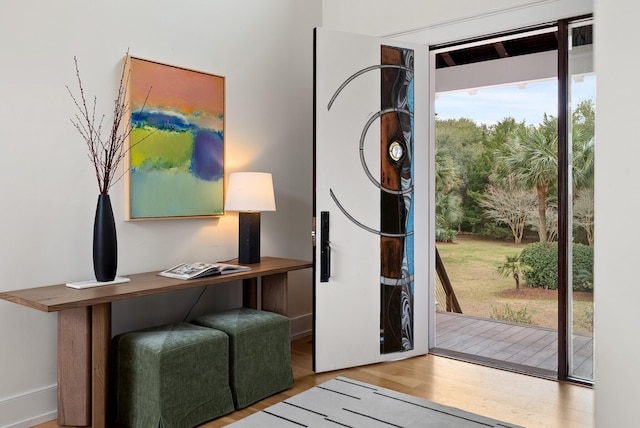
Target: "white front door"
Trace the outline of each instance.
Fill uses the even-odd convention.
[[[394,42],[387,40],[316,28],[314,75],[315,97],[315,191],[314,212],[316,227],[314,298],[314,370],[319,372],[426,354],[428,350],[429,283],[434,279],[430,250],[432,216],[430,206],[432,178],[430,164],[431,153],[428,128],[430,122],[427,47]]]

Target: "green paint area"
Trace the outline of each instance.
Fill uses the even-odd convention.
[[[134,128],[131,133],[131,139],[133,146],[130,153],[132,168],[146,170],[183,171],[188,172],[192,156],[194,141],[194,135],[190,132],[180,132],[161,130],[145,127],[147,128]]]
[[[223,214],[223,179],[213,182],[201,180],[188,173],[180,172],[169,174],[163,171],[133,170],[131,174],[131,218],[154,218],[192,216],[207,216]]]

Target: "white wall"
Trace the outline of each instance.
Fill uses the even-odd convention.
[[[595,0],[595,65],[597,80],[595,213],[597,221],[595,232],[595,331],[596,421],[598,427],[617,426],[623,427],[638,426],[637,409],[640,393],[640,345],[638,341],[638,305],[640,301],[640,288],[638,284],[638,254],[637,245],[640,240],[640,231],[635,220],[640,209],[640,191],[640,146],[637,128],[639,110],[637,106],[640,90],[636,84],[640,60],[630,49],[637,37],[635,17],[640,13],[640,4],[631,0],[615,1],[615,8],[608,0]]]
[[[307,259],[312,257],[310,234],[312,207],[312,29],[321,22],[321,1],[271,0],[136,0],[87,1],[83,0],[3,0],[0,10],[0,142],[1,146],[0,193],[3,203],[0,212],[0,292],[92,278],[91,243],[92,225],[98,191],[83,141],[69,121],[75,110],[64,85],[74,86],[73,56],[77,55],[86,92],[98,97],[100,111],[110,112],[126,49],[134,56],[226,76],[226,150],[227,172],[239,170],[272,171],[276,193],[277,211],[262,214],[262,254]],[[43,313],[0,300],[0,426],[22,426],[56,417],[56,315]],[[122,182],[111,188],[119,240],[119,275],[161,269],[186,260],[224,260],[237,256],[237,216],[233,213],[217,219],[168,220],[124,223]],[[114,304],[114,333],[143,325],[183,319],[199,290]],[[311,298],[311,271],[290,275],[290,313],[295,333],[310,328]],[[195,312],[239,304],[240,295],[236,286],[209,290]]]

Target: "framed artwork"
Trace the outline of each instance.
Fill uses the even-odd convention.
[[[126,210],[127,220],[206,217],[223,215],[224,191],[225,77],[163,64],[130,56],[129,92],[131,113],[131,130],[125,168]]]

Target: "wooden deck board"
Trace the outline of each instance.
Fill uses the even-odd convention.
[[[470,360],[480,358],[483,362],[494,361],[498,366],[501,362],[510,367],[531,367],[533,372],[544,371],[557,372],[558,352],[558,337],[557,330],[541,327],[480,318],[447,312],[436,312],[436,346],[438,350],[448,351],[454,354],[468,355]],[[573,334],[573,359],[574,375],[586,379],[593,379],[593,338],[587,335]]]

